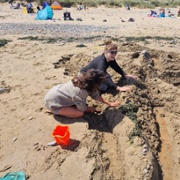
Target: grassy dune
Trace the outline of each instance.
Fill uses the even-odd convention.
[[[103,5],[109,7],[124,7],[126,3],[130,5],[130,7],[147,8],[164,7],[175,8],[179,6],[180,6],[180,1],[178,0],[45,0],[50,3],[57,1],[64,7],[67,7],[76,6],[79,4],[85,5],[91,7],[97,7],[101,5]],[[32,2],[37,2],[38,4],[42,4],[44,0],[27,0],[27,2],[34,1]],[[9,1],[8,0],[0,0],[0,3],[4,3]],[[16,0],[14,0],[15,3]]]

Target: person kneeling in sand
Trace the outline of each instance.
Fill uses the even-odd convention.
[[[115,58],[118,52],[118,49],[117,44],[112,43],[112,41],[110,40],[108,40],[103,43],[105,43],[105,47],[104,52],[103,54],[95,58],[86,66],[81,69],[80,72],[85,72],[89,69],[93,68],[97,70],[103,71],[107,76],[106,80],[103,83],[100,88],[101,92],[108,92],[106,91],[110,88],[112,88],[119,91],[129,91],[131,88],[129,86],[125,86],[121,87],[116,85],[112,80],[110,76],[106,71],[109,66],[122,76],[124,82],[131,79],[136,79],[136,76],[132,75],[126,75],[125,73],[120,67],[116,61],[116,59]]]
[[[107,77],[106,74],[101,71],[93,69],[90,69],[85,72],[80,73],[70,81],[66,83],[57,85],[51,88],[47,93],[45,97],[45,105],[49,111],[56,115],[60,115],[68,117],[75,118],[81,117],[83,116],[85,111],[87,112],[91,112],[93,113],[98,111],[93,107],[87,105],[86,102],[87,97],[89,96],[98,101],[106,104],[112,107],[118,106],[120,103],[119,101],[111,102],[108,101],[102,98],[99,94],[99,87],[102,83]]]

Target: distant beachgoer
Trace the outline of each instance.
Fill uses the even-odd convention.
[[[180,17],[180,7],[177,13],[177,16]]]
[[[147,16],[152,17],[157,17],[157,15],[156,11],[151,10],[151,13]]]
[[[106,74],[101,71],[93,69],[89,69],[88,71],[80,73],[70,81],[66,83],[57,85],[50,89],[47,93],[44,100],[45,104],[45,105],[50,112],[56,115],[60,115],[68,117],[75,118],[82,117],[84,114],[84,112],[99,112],[94,108],[96,107],[89,106],[86,104],[86,100],[88,96],[98,101],[106,104],[112,107],[118,106],[120,103],[119,101],[111,102],[102,98],[99,94],[99,87],[101,84],[106,78]]]
[[[110,76],[106,71],[109,66],[122,76],[125,82],[128,79],[135,79],[136,77],[137,76],[130,75],[126,75],[125,73],[116,62],[115,58],[117,54],[118,50],[117,44],[112,43],[111,39],[107,41],[105,41],[105,46],[104,53],[101,55],[95,58],[86,66],[81,69],[80,72],[86,72],[87,70],[93,68],[102,71],[107,74],[107,77],[105,82],[103,82],[102,87],[101,85],[100,89],[102,92],[106,92],[110,87],[119,91],[126,91],[130,90],[130,87],[128,86],[121,87],[116,85],[112,80]]]
[[[10,8],[14,8],[15,7],[13,3],[14,0],[9,0],[8,3],[10,4]]]
[[[128,4],[126,4],[125,7],[127,10],[130,10],[130,5]]]
[[[169,9],[168,12],[168,17],[174,17],[174,15]]]
[[[19,2],[17,4],[13,4],[13,1],[9,1],[10,5],[10,8],[13,9],[20,9],[21,5]]]
[[[27,12],[30,13],[34,13],[33,4],[32,3],[28,3],[26,6]]]
[[[159,17],[165,17],[165,10],[166,9],[162,8],[161,7]]]
[[[44,1],[42,5],[42,9],[43,9],[48,5],[49,7],[49,3],[45,1]]]
[[[77,10],[79,10],[79,11],[83,9],[83,8],[82,4],[81,4],[77,6]]]

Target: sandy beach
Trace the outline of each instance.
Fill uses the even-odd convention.
[[[54,11],[53,20],[35,20],[36,14],[24,14],[22,9],[10,9],[8,3],[2,3],[0,7],[0,40],[7,40],[7,44],[0,47],[0,118],[0,177],[9,172],[23,171],[29,180],[90,180],[151,180],[175,180],[180,179],[180,123],[179,119],[180,111],[179,105],[180,99],[179,83],[180,79],[180,18],[148,18],[150,9],[143,9],[131,8],[130,12],[123,8],[108,8],[104,7],[90,8],[86,11],[77,11],[75,7],[64,9],[60,11]],[[119,93],[115,92],[102,95],[110,101],[121,100],[121,105],[116,108],[110,108],[89,98],[87,103],[95,105],[102,110],[102,114],[85,114],[84,118],[74,119],[47,114],[43,103],[45,94],[54,85],[66,82],[76,75],[80,69],[95,57],[103,53],[104,47],[102,42],[106,39],[113,39],[118,45],[119,50],[116,60],[127,74],[135,74],[138,78],[136,84],[131,85],[131,91]],[[54,139],[51,134],[58,124],[70,126],[70,139],[67,145],[48,146]],[[137,116],[134,122],[125,110],[126,105],[139,108],[137,112],[130,109]],[[63,21],[63,14],[67,10],[75,21]],[[120,75],[109,69],[114,81],[118,83]],[[176,14],[177,7],[170,10]],[[130,18],[134,18],[134,22],[128,22]]]

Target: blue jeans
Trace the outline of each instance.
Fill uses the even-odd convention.
[[[100,88],[101,91],[107,91],[109,87],[106,83],[102,83],[101,87]],[[107,79],[111,80],[112,81],[111,77],[107,72]]]

